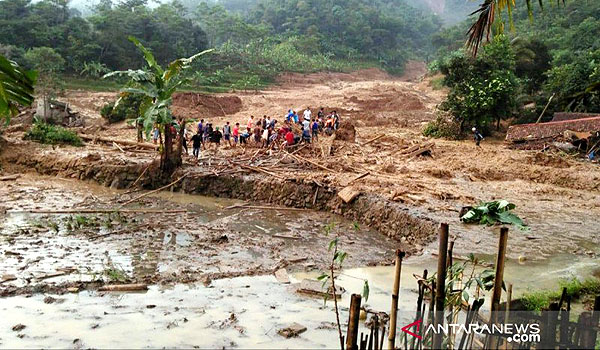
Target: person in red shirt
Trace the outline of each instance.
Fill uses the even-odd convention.
[[[288,147],[294,145],[294,140],[295,138],[293,133],[290,129],[285,136],[286,143],[286,147]]]
[[[237,146],[239,139],[239,123],[236,123],[233,129],[233,134],[234,146]]]

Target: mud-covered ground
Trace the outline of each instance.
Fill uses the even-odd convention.
[[[328,244],[337,234],[340,238],[340,247],[348,253],[347,266],[385,265],[392,261],[396,244],[388,238],[359,227],[332,214],[303,211],[244,209],[224,209],[237,202],[170,193],[146,197],[127,208],[173,212],[172,214],[142,213],[101,213],[43,214],[30,212],[42,209],[54,211],[116,208],[139,194],[111,190],[97,185],[65,179],[28,175],[0,187],[4,213],[0,220],[0,246],[3,252],[0,258],[0,272],[2,279],[0,294],[5,295],[29,293],[37,291],[65,292],[70,288],[92,289],[104,283],[129,283],[168,284],[199,282],[209,285],[213,279],[270,274],[281,268],[293,271],[326,270],[329,259]],[[325,233],[325,225],[337,223],[329,237]]]
[[[281,120],[290,107],[300,112],[305,108],[336,110],[341,114],[342,122],[353,124],[358,132],[355,142],[333,141],[324,137],[316,144],[297,153],[332,170],[328,171],[287,159],[272,168],[268,166],[268,155],[260,154],[252,165],[265,163],[265,169],[286,178],[303,178],[342,187],[352,179],[366,172],[371,174],[352,184],[358,191],[380,195],[384,198],[411,206],[433,220],[449,222],[456,241],[457,253],[465,255],[469,253],[494,254],[495,240],[493,229],[459,224],[458,213],[462,207],[496,199],[506,199],[518,205],[516,211],[531,226],[531,232],[514,232],[510,237],[509,258],[543,259],[558,251],[581,255],[598,254],[598,230],[593,219],[600,214],[600,166],[563,154],[509,149],[503,142],[501,135],[485,140],[480,149],[471,141],[450,141],[424,138],[421,134],[423,124],[435,118],[435,106],[441,102],[446,91],[432,89],[429,79],[414,79],[424,70],[414,62],[407,79],[396,79],[376,70],[347,74],[288,75],[281,78],[281,84],[265,91],[214,95],[185,94],[175,99],[174,108],[177,115],[210,121],[215,125],[221,125],[228,121],[245,125],[249,115],[257,117],[267,114]],[[111,144],[88,144],[84,150],[67,147],[50,148],[21,140],[23,133],[17,129],[5,135],[21,159],[27,154],[41,154],[49,161],[67,158],[71,161],[103,162],[109,160],[125,164],[146,163],[157,157],[152,152],[130,151],[121,152]],[[83,111],[88,125],[84,130],[94,135],[135,141],[135,131],[125,123],[106,125],[98,114],[99,106],[115,94],[73,91],[64,97],[74,109]],[[230,165],[226,159],[252,158],[258,148],[251,144],[248,148],[205,150],[199,165],[190,156],[183,159],[186,167],[220,171]],[[434,142],[433,156],[408,158],[401,153],[403,149],[429,142]],[[332,145],[331,155],[324,155],[322,148]],[[380,135],[386,136],[366,145],[362,144]]]

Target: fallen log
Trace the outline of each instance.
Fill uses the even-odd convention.
[[[140,291],[144,291],[148,290],[148,286],[145,284],[124,284],[120,285],[106,285],[102,287],[99,288],[98,291],[110,291],[121,292]]]
[[[184,175],[175,181],[167,185],[155,190],[151,191],[128,201],[121,205],[121,207],[123,207],[140,199],[155,193],[159,192],[172,186],[176,184],[181,181],[181,180],[187,176],[187,174],[184,174]]]
[[[85,141],[100,142],[122,145],[127,146],[131,146],[138,147],[151,150],[157,150],[157,145],[146,143],[142,143],[131,141],[122,140],[110,138],[91,136],[84,134],[79,134],[79,137]]]

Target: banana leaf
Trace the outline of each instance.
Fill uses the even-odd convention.
[[[477,224],[490,226],[500,224],[514,225],[521,230],[525,231],[530,229],[523,221],[521,218],[512,212],[516,207],[516,205],[505,200],[501,200],[499,201],[495,201],[482,203],[467,212],[466,214],[461,217],[461,221],[468,224]]]

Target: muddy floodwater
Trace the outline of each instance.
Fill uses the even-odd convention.
[[[169,210],[172,214],[64,214],[30,213],[36,210],[115,208],[139,195],[70,180],[28,175],[15,182],[0,185],[1,209],[5,212],[0,218],[0,272],[2,276],[0,306],[0,345],[4,348],[132,348],[144,347],[221,348],[334,348],[338,345],[333,302],[297,293],[297,285],[308,279],[315,279],[326,269],[330,256],[326,246],[333,236],[340,237],[340,247],[350,255],[336,282],[346,290],[340,300],[341,318],[345,324],[350,294],[362,292],[364,281],[369,281],[370,295],[366,304],[369,309],[389,312],[393,279],[393,254],[399,243],[369,229],[327,213],[262,209],[232,208],[238,201],[168,193],[147,197],[130,207]],[[545,245],[543,254],[532,256],[517,246],[523,242],[540,245],[539,239],[556,236],[559,242],[566,240],[570,233],[554,223],[543,225],[543,236],[534,229],[530,232],[512,231],[505,280],[514,286],[515,295],[536,288],[555,288],[558,278],[586,277],[597,273],[599,248],[597,237],[583,239],[594,229],[584,217],[572,219],[563,226],[580,232],[567,246]],[[424,269],[435,270],[436,241],[424,247],[423,254],[405,259],[401,285],[399,325],[413,322],[417,285],[413,274],[420,275]],[[493,251],[497,237],[493,230],[460,227],[457,244],[466,239],[488,242]],[[120,293],[99,291],[98,286],[117,283],[146,283],[150,288],[143,292]],[[288,339],[276,333],[295,322],[308,329],[297,337]],[[287,270],[290,283],[283,283],[272,274],[283,267]],[[493,263],[494,257],[490,250],[474,250],[480,258]],[[325,226],[336,222],[330,237],[325,235]],[[457,248],[458,255],[467,254],[466,248]]]

